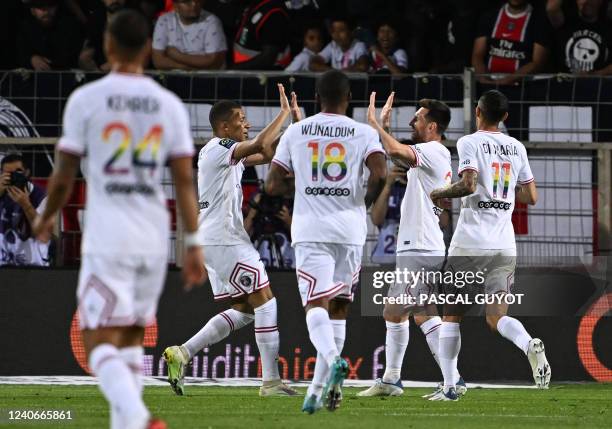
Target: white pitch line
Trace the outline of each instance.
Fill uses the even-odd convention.
[[[94,377],[86,376],[0,376],[0,384],[19,385],[98,385],[97,381]],[[262,380],[243,378],[213,379],[186,377],[186,385],[190,386],[251,387],[259,387]],[[492,383],[468,383],[468,388],[504,389],[508,388],[531,389],[535,389],[535,385]],[[412,381],[407,380],[402,382],[405,388],[435,388],[438,384],[434,382]],[[168,386],[167,381],[161,377],[143,377],[144,385],[149,386]],[[362,388],[369,387],[373,382],[372,380],[345,380],[344,386]],[[289,380],[288,382],[291,386],[298,387],[307,387],[309,382],[302,381],[296,382]]]

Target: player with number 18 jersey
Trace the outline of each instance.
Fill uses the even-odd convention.
[[[367,231],[364,197],[366,191],[362,180],[366,158],[376,152],[384,153],[376,132],[368,125],[359,123],[343,115],[324,113],[319,113],[290,126],[282,137],[273,162],[295,175],[295,199],[291,231],[293,243],[296,249],[296,261],[303,306],[315,298],[340,296],[352,300],[352,285],[356,280],[359,273],[362,251]],[[327,282],[317,274],[318,265],[312,257],[323,249],[337,256],[334,274]],[[306,264],[306,259],[314,261]]]

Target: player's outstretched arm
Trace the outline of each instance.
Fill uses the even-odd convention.
[[[461,180],[443,188],[436,189],[431,192],[430,197],[435,204],[439,207],[444,208],[440,200],[447,198],[457,198],[469,195],[475,192],[477,188],[478,173],[474,170],[466,170],[462,173]]]
[[[385,184],[387,173],[387,167],[385,155],[381,152],[376,152],[371,154],[370,154],[366,160],[366,165],[370,172],[367,184],[367,189],[365,197],[365,203],[367,209],[378,199]]]
[[[518,191],[516,194],[516,200],[521,203],[531,205],[535,205],[537,201],[538,197],[537,189],[534,181],[533,181],[525,185],[519,186]]]
[[[375,103],[376,97],[376,92],[372,92],[370,96],[370,102],[367,116],[368,122],[378,133],[381,139],[381,142],[386,152],[390,157],[402,160],[410,165],[416,165],[417,163],[416,152],[408,145],[404,145],[399,142],[385,130],[383,126],[378,121],[376,117]],[[388,98],[380,117],[390,117],[390,114],[394,97],[394,92],[392,92]]]
[[[197,239],[197,218],[198,208],[195,196],[196,192],[193,182],[192,171],[192,161],[190,157],[182,157],[171,159],[170,165],[176,189],[176,198],[179,211],[182,220],[185,227],[185,251],[183,263],[183,276],[185,283],[185,287],[188,291],[192,287],[203,283],[207,277],[202,250]]]
[[[274,155],[278,142],[278,138],[283,125],[291,112],[290,104],[285,94],[284,85],[278,84],[280,100],[280,111],[271,123],[269,124],[253,139],[238,143],[236,148],[233,153],[233,158],[236,160],[246,158],[245,165],[253,165],[264,164],[270,162]]]
[[[289,172],[282,167],[275,163],[272,163],[264,184],[264,189],[265,193],[271,196],[278,196],[283,195],[290,190],[290,187],[285,179],[289,173]]]
[[[57,150],[56,155],[56,163],[52,174],[49,180],[47,202],[45,208],[42,214],[36,218],[32,226],[32,232],[41,242],[52,233],[56,213],[66,204],[72,192],[75,178],[79,168],[80,161],[80,157],[75,155]]]

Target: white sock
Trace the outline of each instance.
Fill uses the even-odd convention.
[[[429,347],[431,353],[434,358],[439,366],[439,337],[440,329],[442,322],[441,318],[438,315],[429,319],[419,326],[425,336],[426,341]]]
[[[114,423],[119,422],[118,426],[123,428],[144,427],[150,416],[138,390],[133,381],[132,373],[124,361],[120,358],[118,349],[110,344],[100,344],[91,351],[88,363],[92,373],[98,377],[100,389],[116,414]]]
[[[449,322],[442,322],[439,335],[439,357],[440,365],[444,379],[444,384],[445,388],[450,387],[454,387],[457,381],[456,379],[458,355],[461,347],[461,339],[459,323]]]
[[[335,344],[339,355],[341,354],[344,346],[346,335],[346,320],[331,319],[331,321],[334,337]]]
[[[132,374],[132,378],[136,387],[141,395],[143,391],[142,370],[143,359],[144,355],[144,348],[141,346],[132,346],[130,347],[125,347],[118,350],[119,356],[128,367]]]
[[[314,394],[318,397],[320,396],[325,383],[329,374],[329,366],[321,354],[317,352],[317,357],[312,382],[308,390],[308,395]],[[332,319],[331,322],[334,335],[334,339],[339,355],[344,347],[346,332],[346,320],[340,320]]]
[[[382,380],[386,383],[397,383],[401,376],[401,370],[404,356],[409,340],[409,319],[404,322],[397,323],[386,321],[386,331],[385,352],[386,360],[385,371]]]
[[[216,315],[208,321],[204,327],[190,339],[183,344],[184,350],[188,352],[189,356],[189,360],[202,349],[213,344],[217,343],[228,336],[233,331],[235,331],[249,324],[254,320],[254,316],[247,313],[243,313],[233,309],[229,309]]]
[[[260,353],[262,364],[262,378],[263,382],[280,379],[278,366],[279,348],[279,334],[277,324],[277,306],[276,299],[273,298],[264,304],[254,309],[255,317],[255,336],[257,345]]]
[[[420,327],[425,336],[428,345],[433,357],[440,368],[439,351],[439,339],[440,329],[442,322],[441,318],[438,316],[434,316],[423,323]],[[459,381],[460,375],[457,369],[454,378],[456,383]]]
[[[316,307],[309,310],[306,315],[306,321],[310,339],[317,351],[323,358],[330,367],[333,363],[334,359],[339,355],[334,339],[334,334],[333,329],[327,310],[320,307]]]
[[[505,338],[511,341],[527,355],[529,343],[532,338],[525,329],[522,323],[517,319],[507,316],[502,316],[497,323],[497,331]]]
[[[327,363],[321,354],[317,353],[314,372],[313,376],[312,381],[307,390],[307,395],[309,396],[315,394],[318,398],[321,396],[322,390],[329,374],[329,367]]]

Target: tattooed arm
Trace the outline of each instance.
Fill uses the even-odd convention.
[[[438,203],[440,199],[449,198],[457,198],[469,195],[475,192],[477,188],[478,173],[474,170],[465,170],[462,174],[461,180],[450,185],[444,188],[435,189],[435,190],[431,192],[430,197],[434,203],[440,207],[443,207]]]

